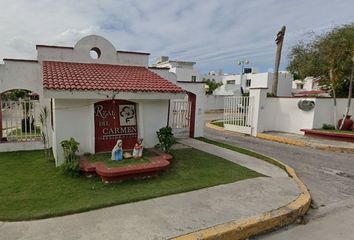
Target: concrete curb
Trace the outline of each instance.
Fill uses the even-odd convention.
[[[303,182],[298,177],[294,169],[277,160],[275,160],[285,167],[288,173],[294,180],[301,192],[297,198],[285,206],[260,214],[262,215],[255,216],[245,219],[237,220],[225,223],[177,237],[170,239],[179,240],[216,240],[214,239],[223,240],[240,240],[277,228],[287,225],[293,222],[298,218],[303,216],[306,213],[310,206],[311,198],[309,191]]]
[[[276,136],[268,134],[262,133],[257,133],[257,138],[264,139],[264,140],[268,140],[277,142],[282,143],[299,146],[305,147],[303,146],[311,146],[311,145],[303,141],[291,139],[284,137]]]
[[[354,149],[352,148],[339,147],[335,146],[327,145],[323,144],[309,143],[304,141],[291,139],[284,137],[276,136],[268,134],[262,133],[258,133],[256,138],[273,141],[281,143],[289,144],[291,145],[311,147],[316,149],[334,152],[354,153]]]
[[[209,122],[204,125],[207,127],[215,130],[222,131],[226,131],[224,128],[214,125]]]

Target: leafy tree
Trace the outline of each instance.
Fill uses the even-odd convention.
[[[291,47],[289,55],[289,63],[287,67],[287,70],[293,73],[295,79],[303,79],[308,76],[320,77],[320,84],[322,88],[330,90],[332,97],[335,93],[339,97],[346,97],[348,93],[352,63],[352,50],[354,43],[354,23],[351,24],[340,26],[325,34],[319,35],[309,34],[309,41],[302,41]],[[332,71],[332,81],[330,76]]]
[[[206,94],[211,95],[215,89],[216,89],[222,85],[224,84],[220,83],[217,83],[213,78],[212,80],[208,79],[205,82],[208,87],[208,92],[207,90]]]
[[[1,95],[2,99],[2,100],[6,101],[10,100],[11,101],[18,101],[20,97],[22,99],[27,98],[30,92],[31,94],[31,91],[22,89],[14,89],[16,90],[11,90]]]
[[[295,75],[298,78],[302,79],[308,76],[320,77],[320,86],[324,89],[329,90],[334,100],[334,120],[336,125],[337,112],[336,107],[336,97],[346,97],[350,93],[348,101],[350,105],[350,99],[353,95],[350,90],[352,78],[351,77],[351,73],[353,65],[352,60],[353,55],[352,50],[354,46],[354,23],[350,24],[341,26],[335,28],[329,32],[321,35],[313,35],[309,41],[305,42],[304,41],[300,42],[291,48],[289,55],[290,60],[287,69]]]

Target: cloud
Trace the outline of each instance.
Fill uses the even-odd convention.
[[[10,57],[36,58],[35,44],[67,45],[72,47],[82,37],[89,34],[99,34],[110,40],[117,49],[150,52],[152,62],[160,55],[167,55],[174,59],[197,61],[198,68],[203,72],[222,68],[226,72],[239,72],[235,62],[241,59],[249,59],[252,65],[263,71],[273,67],[275,48],[274,39],[283,24],[287,26],[287,30],[283,49],[282,68],[286,66],[287,61],[286,57],[289,47],[298,41],[307,37],[306,33],[312,31],[318,33],[329,30],[335,26],[353,21],[352,14],[354,7],[354,2],[350,0],[336,1],[317,0],[309,1],[302,0],[296,1],[259,0],[251,1],[229,0],[194,0],[176,1],[154,0],[145,1],[133,0],[108,1],[80,0],[75,1],[67,0],[56,1],[50,0],[27,1],[23,0],[14,1],[8,0],[0,0],[2,8],[0,31],[0,39],[2,39],[1,58]]]

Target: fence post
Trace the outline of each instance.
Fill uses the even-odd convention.
[[[254,98],[253,99],[254,103],[253,104],[253,113],[252,128],[251,132],[252,136],[257,136],[257,133],[262,132],[263,132],[264,121],[262,120],[264,119],[262,116],[264,112],[265,107],[267,98],[267,92],[268,88],[256,87],[252,87],[254,88],[249,88],[250,92],[249,96]]]

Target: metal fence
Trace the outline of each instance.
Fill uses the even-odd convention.
[[[20,100],[18,101],[6,101],[2,102],[1,106],[2,116],[2,128],[3,138],[7,141],[11,142],[18,141],[36,141],[41,140],[41,131],[39,119],[40,109],[40,104],[38,100]]]
[[[234,131],[247,134],[251,134],[252,123],[253,113],[253,101],[254,103],[253,97],[248,97],[237,96],[233,97],[226,97],[224,101],[224,129]]]
[[[190,119],[190,108],[191,110],[190,102],[187,100],[181,100],[177,99],[179,100],[173,100],[171,101],[172,107],[172,128],[179,129],[189,129]]]

